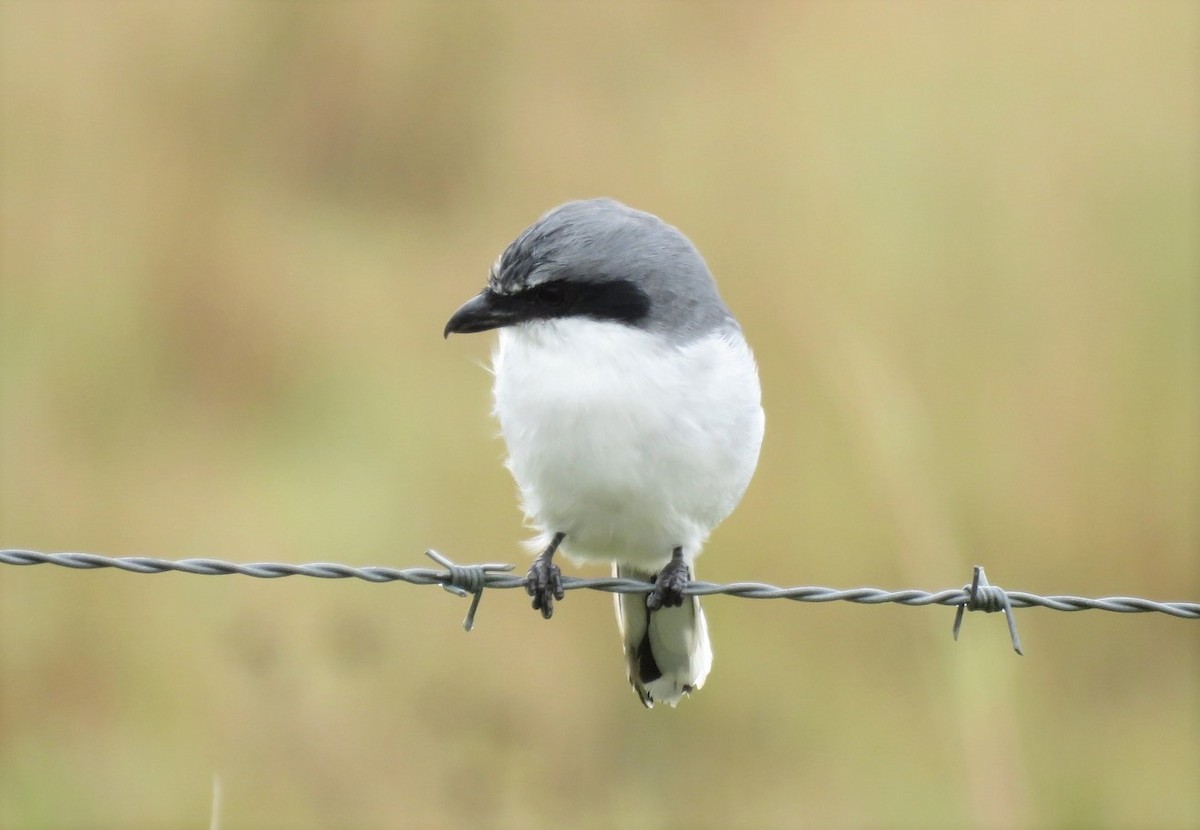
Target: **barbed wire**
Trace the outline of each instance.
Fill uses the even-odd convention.
[[[400,581],[416,585],[437,585],[456,595],[473,598],[463,625],[470,632],[484,589],[526,588],[526,577],[510,575],[514,565],[501,563],[458,565],[433,549],[425,553],[445,570],[426,568],[396,568],[381,566],[355,566],[324,562],[301,564],[266,562],[241,564],[207,557],[171,560],[148,557],[109,557],[88,553],[48,553],[19,549],[0,549],[0,564],[23,566],[45,564],[85,570],[108,568],[143,574],[178,572],[201,575],[239,575],[268,579],[297,576],[327,579],[357,579],[377,583]],[[1124,596],[1093,598],[1065,595],[1043,596],[1021,591],[1007,591],[989,584],[982,566],[974,566],[972,581],[961,588],[932,592],[916,589],[893,591],[870,587],[839,589],[816,586],[781,587],[757,582],[716,583],[692,581],[683,590],[684,595],[705,596],[720,594],[751,599],[785,599],[800,602],[826,602],[843,601],[860,604],[898,604],[906,606],[956,606],[953,635],[957,639],[965,611],[1002,612],[1006,615],[1013,649],[1023,655],[1013,612],[1015,608],[1038,607],[1067,612],[1098,610],[1120,613],[1161,613],[1184,619],[1200,619],[1200,602],[1172,601],[1167,602]],[[563,590],[587,589],[613,593],[648,593],[654,586],[650,582],[619,577],[585,578],[563,576]]]

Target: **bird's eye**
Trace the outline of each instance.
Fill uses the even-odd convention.
[[[539,286],[534,289],[535,297],[539,304],[549,308],[559,308],[565,303],[566,297],[566,292],[564,287],[558,283],[548,283]]]

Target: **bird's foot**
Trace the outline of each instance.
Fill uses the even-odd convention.
[[[546,550],[536,558],[526,574],[525,590],[532,598],[532,607],[541,612],[544,619],[551,619],[553,612],[553,602],[564,598],[561,569],[553,561],[553,556],[565,534],[559,533],[554,538]]]
[[[656,611],[663,607],[680,607],[684,599],[684,590],[691,580],[690,570],[683,558],[681,548],[676,548],[670,561],[655,577],[654,588],[647,597],[647,606],[650,611]]]

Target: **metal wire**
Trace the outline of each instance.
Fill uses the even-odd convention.
[[[336,563],[295,564],[272,562],[242,564],[210,558],[169,560],[147,557],[108,557],[87,553],[46,553],[17,549],[0,549],[0,564],[17,565],[51,564],[74,569],[115,568],[133,573],[154,574],[173,571],[203,575],[239,575],[268,579],[296,576],[330,579],[358,579],[377,583],[400,581],[418,585],[438,585],[457,595],[474,597],[463,627],[470,631],[483,589],[525,588],[525,577],[511,575],[514,565],[499,563],[459,566],[432,549],[425,554],[445,569],[423,568],[357,567]],[[704,596],[721,594],[751,599],[786,599],[801,602],[826,602],[843,601],[861,604],[937,605],[958,607],[954,631],[956,639],[964,611],[1005,612],[1014,649],[1022,654],[1012,609],[1036,606],[1058,611],[1100,610],[1121,613],[1157,612],[1185,619],[1200,619],[1200,602],[1160,601],[1124,596],[1093,598],[1064,595],[1042,596],[1022,591],[1006,591],[988,583],[982,567],[976,566],[972,582],[960,588],[929,592],[915,589],[892,591],[870,587],[839,589],[815,586],[781,587],[752,581],[723,584],[693,581],[683,590],[686,595]],[[563,576],[564,590],[588,589],[614,593],[649,593],[652,583],[624,578],[579,578]]]

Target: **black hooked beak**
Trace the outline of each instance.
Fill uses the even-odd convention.
[[[509,325],[518,321],[517,309],[503,297],[485,290],[458,308],[450,318],[444,329],[444,337],[448,337],[450,333],[476,333]]]

